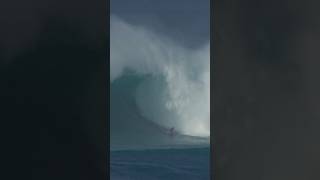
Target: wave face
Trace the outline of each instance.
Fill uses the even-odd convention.
[[[210,133],[210,72],[209,43],[198,49],[188,49],[175,43],[161,34],[157,34],[141,26],[136,26],[125,22],[115,16],[111,16],[110,22],[110,53],[111,109],[111,132],[110,134],[111,148],[148,147],[183,145],[208,144]],[[172,138],[168,133],[168,130],[173,127],[178,134]]]

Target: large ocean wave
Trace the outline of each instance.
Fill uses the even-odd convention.
[[[208,139],[210,135],[210,69],[209,42],[198,49],[188,49],[161,34],[155,33],[142,26],[133,25],[126,22],[115,16],[111,16],[110,31],[111,36],[110,45],[111,110],[111,147],[131,147],[139,145],[142,146],[165,146],[199,144],[208,144]],[[168,135],[168,129],[174,128],[178,135],[173,138]]]

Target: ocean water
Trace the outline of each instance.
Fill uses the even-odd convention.
[[[110,67],[110,139],[111,157],[110,164],[111,180],[209,180],[210,149],[208,148],[210,143],[210,72],[209,43],[194,49],[189,49],[169,39],[165,35],[156,33],[144,27],[133,25],[112,15],[110,26]]]
[[[110,176],[111,180],[210,180],[210,147],[204,148],[198,148],[176,149],[131,150],[115,151],[111,151],[110,158]]]

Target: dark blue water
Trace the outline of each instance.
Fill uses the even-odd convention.
[[[111,160],[110,163],[110,174],[111,180],[210,180],[209,162],[210,164],[210,148],[194,148],[192,149],[169,149],[147,150],[134,150],[116,151],[112,151],[110,155]]]

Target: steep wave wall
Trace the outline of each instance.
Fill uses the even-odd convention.
[[[210,135],[210,72],[209,43],[202,46],[197,49],[187,49],[162,35],[154,33],[143,27],[130,24],[123,21],[115,16],[111,16],[110,34],[111,32],[110,47],[111,57],[110,55],[111,107],[111,147],[156,146],[166,146],[183,145],[204,144],[209,142],[208,139]],[[169,133],[169,129],[173,128],[177,135],[173,137]]]

